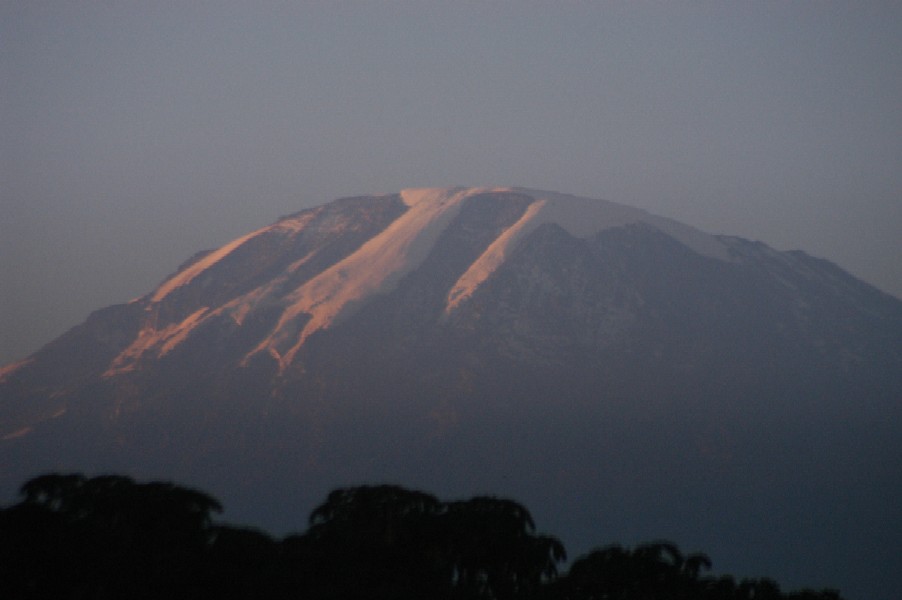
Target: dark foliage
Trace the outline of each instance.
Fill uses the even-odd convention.
[[[577,559],[566,574],[558,574],[558,566],[567,556],[557,538],[537,534],[529,510],[512,500],[479,496],[466,501],[442,502],[430,494],[389,485],[354,487],[336,490],[310,515],[308,531],[277,540],[258,530],[213,523],[212,515],[221,511],[220,503],[205,493],[168,483],[137,483],[128,477],[48,474],[31,480],[21,487],[22,501],[0,511],[0,597],[7,599],[147,599],[242,598],[517,600],[842,600],[833,590],[782,593],[776,582],[766,579],[736,581],[730,576],[708,577],[711,562],[705,554],[684,554],[670,542],[656,542],[629,549],[614,544]]]

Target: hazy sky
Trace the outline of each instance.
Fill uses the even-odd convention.
[[[267,2],[8,0],[0,4],[0,364],[23,357],[102,307],[147,293],[188,257],[297,210],[347,195],[394,192],[411,186],[516,185],[600,197],[638,206],[711,231],[758,239],[781,249],[799,248],[833,261],[886,291],[902,297],[902,2],[603,3],[599,2]]]

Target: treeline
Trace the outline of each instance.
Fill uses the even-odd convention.
[[[310,514],[307,531],[278,540],[258,530],[214,522],[213,516],[223,510],[218,501],[206,493],[169,483],[138,483],[125,476],[86,477],[79,474],[47,474],[22,485],[20,502],[0,510],[0,599],[166,599],[267,598],[318,599],[673,600],[840,600],[839,594],[831,590],[783,593],[775,581],[707,575],[712,563],[704,554],[684,555],[674,543],[660,542],[627,548],[612,544],[576,559],[567,572],[558,572],[567,554],[557,538],[538,534],[528,509],[513,501],[488,496],[444,503],[430,494],[389,485],[355,487],[336,490]]]

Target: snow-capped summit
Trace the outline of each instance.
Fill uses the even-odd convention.
[[[635,208],[599,200],[521,188],[424,188],[403,190],[396,196],[368,199],[368,203],[395,205],[396,214],[361,244],[311,277],[295,277],[299,268],[324,250],[309,239],[318,236],[330,244],[355,215],[322,207],[291,216],[228,243],[180,269],[143,300],[148,314],[136,338],[115,357],[104,374],[108,378],[135,369],[143,359],[164,357],[212,319],[227,315],[239,323],[262,307],[269,312],[276,305],[282,312],[270,331],[244,355],[242,365],[259,354],[269,355],[284,372],[309,337],[360,307],[375,295],[390,293],[401,279],[422,263],[465,204],[476,203],[519,202],[520,210],[498,228],[495,236],[448,290],[444,313],[450,313],[469,298],[499,268],[523,238],[542,225],[554,224],[581,239],[608,229],[641,223],[652,226],[699,254],[721,260],[729,260],[728,246],[713,236]],[[207,286],[223,263],[265,241],[281,256],[282,271],[261,279],[255,270],[244,275],[258,280],[259,286],[234,286],[232,294],[221,298],[214,307],[206,297],[189,311],[177,310],[171,318],[160,319],[160,309],[175,292],[183,293],[183,289]],[[265,269],[273,266],[269,259],[258,264]],[[328,231],[334,238],[321,237]]]

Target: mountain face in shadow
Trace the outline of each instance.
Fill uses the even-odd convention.
[[[902,538],[902,302],[859,281],[827,261],[737,238],[708,235],[685,225],[614,203],[515,188],[409,189],[393,195],[343,199],[285,217],[213,251],[197,254],[145,297],[100,311],[32,356],[0,371],[0,487],[8,498],[20,481],[44,471],[128,472],[136,476],[183,480],[213,491],[239,519],[281,532],[330,488],[368,481],[391,481],[456,496],[492,491],[522,499],[575,551],[601,538],[629,543],[663,537],[711,550],[732,573],[771,573],[792,587],[839,586],[850,599],[889,597],[874,582],[901,581],[902,563],[893,550]]]

